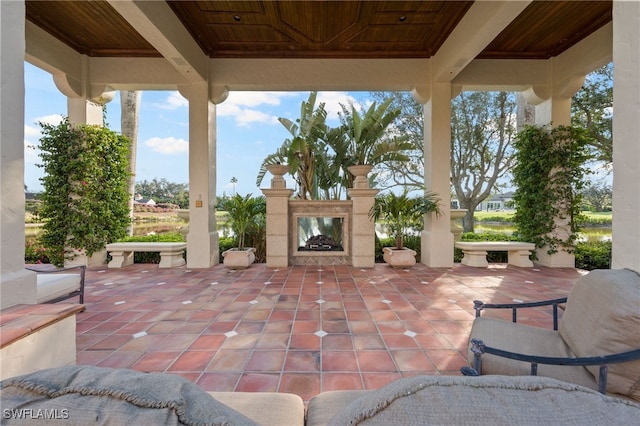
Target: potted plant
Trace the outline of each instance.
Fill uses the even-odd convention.
[[[266,214],[266,201],[263,196],[253,197],[249,193],[244,197],[236,193],[234,196],[226,199],[221,203],[221,209],[227,212],[229,219],[229,224],[237,239],[238,243],[238,247],[230,249],[222,253],[224,265],[232,269],[244,269],[250,266],[255,260],[255,253],[256,249],[253,247],[245,248],[245,237],[251,226],[257,222],[257,218]]]
[[[368,215],[375,221],[381,220],[387,228],[390,235],[394,237],[396,242],[395,247],[383,247],[384,261],[393,267],[410,267],[416,263],[416,251],[403,247],[403,238],[410,229],[422,229],[423,223],[423,215],[427,213],[440,214],[440,200],[434,193],[428,192],[421,196],[410,197],[406,189],[402,194],[398,195],[392,192],[385,193],[377,196]]]

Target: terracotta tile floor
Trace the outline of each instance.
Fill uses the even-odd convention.
[[[300,266],[276,269],[257,264],[244,271],[232,271],[220,265],[204,270],[191,270],[184,268],[158,269],[157,265],[137,264],[121,269],[94,268],[87,271],[86,311],[78,315],[77,334],[78,364],[84,364],[180,374],[207,390],[226,391],[275,391],[296,393],[306,401],[321,391],[340,389],[362,389],[377,388],[400,377],[422,374],[460,375],[459,368],[464,365],[468,334],[474,317],[473,299],[498,303],[519,300],[540,300],[564,296],[581,273],[573,269],[525,269],[494,265],[486,269],[457,265],[451,269],[432,269],[420,264],[409,270],[395,270],[383,264],[367,269],[338,266]],[[519,321],[536,325],[551,326],[550,310],[529,310]]]

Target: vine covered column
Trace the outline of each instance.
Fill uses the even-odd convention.
[[[535,104],[535,123],[539,126],[551,126],[555,128],[562,126],[571,126],[571,97],[581,88],[585,75],[574,76],[569,79],[565,79],[563,84],[559,84],[552,72],[549,83],[538,91],[543,94],[536,93],[535,89],[529,92],[527,97],[530,103]],[[562,248],[552,254],[548,253],[547,246],[536,249],[537,262],[542,265],[552,267],[575,267],[575,256],[573,251]],[[571,233],[571,218],[569,212],[563,209],[564,203],[560,202],[558,206],[559,214],[554,220],[555,224],[554,238],[564,241],[569,241]],[[551,59],[551,70],[556,63]],[[552,175],[559,170],[551,170]]]

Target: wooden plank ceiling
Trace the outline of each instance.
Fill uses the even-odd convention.
[[[169,6],[207,56],[213,58],[243,57],[250,58],[428,58],[434,55],[474,1],[167,1]],[[557,55],[612,20],[612,0],[606,1],[535,1],[480,53],[479,58],[521,59],[545,59]],[[105,1],[36,1],[26,0],[27,19],[82,54],[99,57],[154,57],[160,55],[142,36]]]

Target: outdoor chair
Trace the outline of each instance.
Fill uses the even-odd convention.
[[[28,267],[24,268],[37,273],[37,286],[36,303],[54,303],[77,296],[79,296],[79,304],[84,303],[85,274],[86,269],[86,265],[78,265],[69,267],[45,270]]]
[[[577,280],[568,297],[539,302],[525,303],[489,304],[474,300],[476,315],[470,335],[468,354],[469,367],[461,368],[463,375],[540,375],[618,395],[640,401],[640,276],[637,272],[626,269],[593,271]],[[553,330],[516,323],[519,309],[531,308],[550,305],[553,310]],[[490,309],[511,309],[512,321],[481,317],[481,311]],[[559,320],[559,308],[563,305],[564,311]]]

